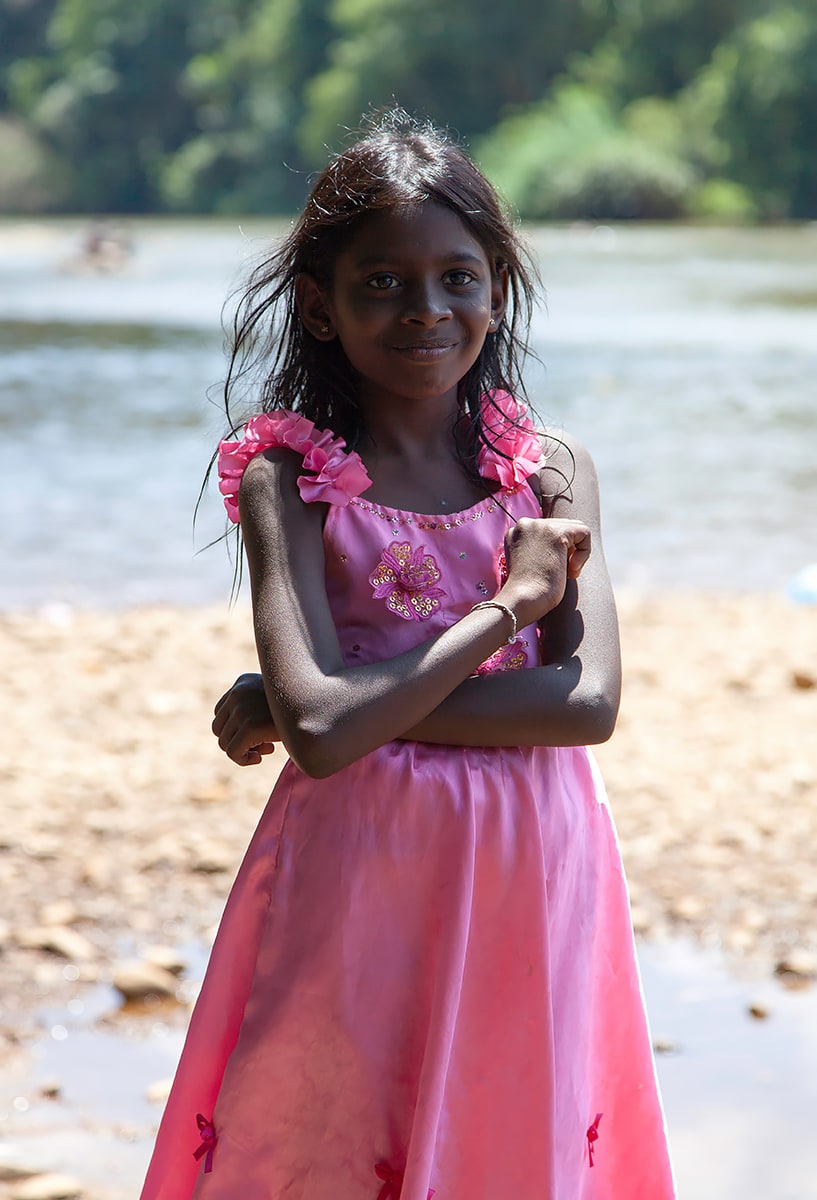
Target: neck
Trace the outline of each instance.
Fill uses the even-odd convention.
[[[456,398],[436,398],[423,401],[415,400],[386,405],[361,401],[365,427],[362,448],[364,455],[367,450],[406,461],[450,458],[456,451],[454,429],[459,414]]]

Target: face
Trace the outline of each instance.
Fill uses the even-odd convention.
[[[362,223],[345,250],[337,259],[331,289],[322,297],[331,336],[337,336],[360,379],[360,401],[447,399],[456,404],[457,385],[477,359],[493,319],[498,326],[504,309],[505,278],[495,274],[482,247],[454,211],[428,202],[411,210],[376,213]]]

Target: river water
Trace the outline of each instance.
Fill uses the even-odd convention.
[[[548,299],[535,318],[532,341],[544,365],[531,365],[529,396],[544,419],[579,434],[596,457],[601,482],[606,549],[615,583],[642,588],[783,589],[793,574],[817,557],[817,226],[753,230],[584,226],[528,230],[541,264]],[[0,609],[54,603],[118,605],[161,601],[195,603],[227,597],[232,569],[224,545],[194,553],[224,530],[219,498],[211,492],[204,500],[194,539],[191,517],[204,470],[224,424],[217,394],[224,367],[220,310],[229,292],[276,231],[275,224],[199,221],[143,221],[130,224],[133,254],[120,271],[90,271],[79,254],[84,226],[72,221],[27,222],[0,221],[0,501],[5,518],[0,529]]]

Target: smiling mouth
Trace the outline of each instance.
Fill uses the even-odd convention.
[[[403,356],[410,358],[416,361],[432,361],[443,356],[456,347],[456,342],[425,342],[393,347],[395,350]]]

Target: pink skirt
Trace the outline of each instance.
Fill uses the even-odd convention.
[[[670,1200],[675,1195],[636,961],[620,854],[600,779],[588,752],[582,748],[460,749],[394,741],[323,782],[308,779],[289,763],[280,776],[231,892],[157,1139],[141,1200],[437,1200]]]

